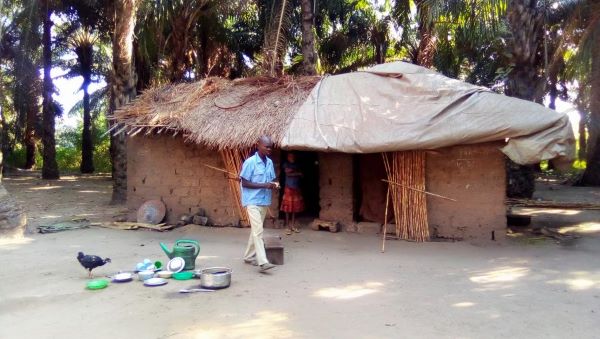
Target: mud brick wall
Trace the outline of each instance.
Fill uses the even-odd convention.
[[[224,173],[208,168],[203,164],[207,164],[221,168],[225,167],[219,153],[215,151],[211,151],[197,145],[184,143],[182,138],[175,138],[168,136],[136,136],[128,140],[128,192],[127,205],[130,212],[129,218],[135,221],[137,208],[145,201],[155,199],[163,200],[167,207],[167,223],[176,223],[180,215],[184,213],[195,213],[199,207],[205,209],[210,221],[216,224],[236,224],[239,220]]]
[[[344,226],[350,226],[353,222],[353,166],[352,155],[339,153],[319,153],[320,185],[320,214],[318,218],[329,221],[338,221]]]
[[[428,153],[426,161],[426,183],[428,191],[458,200],[454,202],[429,196],[427,200],[428,208],[428,219],[431,233],[442,237],[458,238],[475,242],[485,242],[491,240],[493,231],[496,241],[505,240],[506,230],[505,187],[506,177],[505,173],[504,156],[498,149],[503,144],[493,143],[459,146],[436,150],[436,153]]]
[[[195,144],[184,143],[182,138],[175,138],[168,136],[136,136],[128,140],[128,195],[127,204],[129,211],[129,220],[135,220],[137,210],[144,201],[155,199],[163,200],[167,207],[166,222],[171,223],[176,223],[180,215],[186,213],[195,213],[199,208],[203,208],[212,223],[222,225],[237,224],[239,219],[225,174],[207,167],[203,164],[224,168],[219,152],[210,150]],[[277,215],[279,197],[278,192],[273,191],[273,203],[270,208],[273,214]],[[276,174],[279,174],[279,152],[273,152],[272,159],[274,163]],[[265,227],[269,227],[273,223],[265,223]]]

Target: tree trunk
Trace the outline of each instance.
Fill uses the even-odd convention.
[[[579,138],[579,142],[578,159],[581,160],[586,159],[587,151],[586,153],[587,147],[587,136],[586,125],[585,116],[584,112],[580,112],[580,120],[578,125]]]
[[[81,173],[93,173],[95,169],[93,162],[93,143],[91,131],[91,123],[90,100],[88,89],[89,84],[91,80],[88,73],[84,77],[83,90],[84,94],[83,101],[83,119],[82,142],[82,159],[81,163],[80,168]]]
[[[511,54],[511,62],[514,66],[509,74],[506,89],[506,94],[510,96],[541,103],[543,96],[543,87],[544,83],[538,73],[538,66],[541,61],[538,52],[543,36],[543,20],[542,11],[538,9],[536,0],[510,0],[507,9],[507,18],[511,34],[510,42],[508,46]]]
[[[542,38],[543,28],[542,14],[537,8],[537,2],[533,0],[510,0],[507,9],[507,19],[511,33],[509,48],[511,55],[511,62],[514,66],[508,76],[505,94],[511,96],[540,103],[543,97],[542,92],[543,82],[537,73],[538,62],[538,50]],[[508,159],[507,170],[507,197],[522,197],[531,198],[534,192],[535,182],[534,168],[530,166],[521,166]]]
[[[316,70],[317,56],[315,48],[314,26],[313,5],[313,0],[301,0],[302,20],[302,53],[303,57],[301,73],[307,75],[316,75]]]
[[[50,73],[52,68],[51,37],[51,28],[53,24],[50,17],[52,12],[49,5],[48,0],[46,0],[41,8],[44,12],[43,31],[43,57],[44,69],[43,92],[43,128],[42,132],[43,156],[42,179],[59,179],[59,172],[56,160],[55,123],[55,114],[56,108],[52,96],[54,88]]]
[[[111,94],[110,111],[113,112],[118,108],[129,102],[135,97],[136,79],[133,64],[133,38],[136,14],[136,8],[137,0],[120,0],[115,2],[115,10],[116,16],[113,43],[113,67],[111,89]],[[122,133],[111,137],[112,174],[114,183],[113,185],[112,204],[121,203],[126,201],[127,195],[127,157],[126,134]]]
[[[426,28],[419,28],[420,36],[420,40],[417,53],[417,64],[430,69],[433,65],[433,61],[435,53],[436,45],[436,39],[432,32]]]
[[[95,40],[88,31],[83,30],[79,36],[73,44],[75,52],[77,55],[81,74],[83,78],[82,88],[83,92],[83,123],[82,136],[80,173],[93,173],[95,169],[93,161],[93,153],[94,147],[92,137],[91,114],[90,103],[89,86],[92,80],[93,65],[94,57],[93,48]]]
[[[38,118],[37,105],[31,105],[28,110],[27,115],[27,119],[24,138],[24,143],[26,151],[26,155],[24,169],[32,169],[35,165],[35,156],[37,148],[36,141],[36,135],[35,131]]]
[[[586,169],[581,180],[580,184],[586,186],[600,186],[600,145],[597,144],[600,142],[600,34],[596,34],[593,38],[592,59],[592,65],[590,79],[590,112],[590,116],[588,128],[587,159]]]
[[[556,100],[558,96],[557,81],[558,81],[557,76],[558,75],[552,74],[550,77],[550,82],[549,87],[550,85],[549,92],[549,97],[550,101],[548,107],[551,109],[556,110]]]
[[[425,0],[416,0],[419,39],[419,44],[415,56],[417,64],[430,69],[433,65],[433,61],[437,45],[437,41],[433,31],[433,23],[428,23],[428,18],[429,6]]]
[[[187,69],[186,54],[189,41],[188,22],[187,17],[179,15],[173,19],[172,25],[172,29],[170,59],[170,65],[169,78],[171,82],[178,82],[183,80]]]

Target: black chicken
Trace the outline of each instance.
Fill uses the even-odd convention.
[[[97,267],[102,266],[107,263],[108,263],[112,262],[110,258],[102,259],[101,257],[94,255],[84,255],[84,253],[83,252],[79,252],[77,258],[80,263],[83,267],[89,271],[89,277],[92,278],[92,270]]]

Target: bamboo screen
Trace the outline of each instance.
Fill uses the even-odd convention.
[[[382,153],[384,164],[388,179],[388,199],[391,199],[395,219],[396,233],[396,237],[402,239],[420,242],[429,240],[429,231],[427,217],[426,195],[415,190],[425,191],[425,152],[421,151],[403,151],[405,152]],[[416,189],[416,190],[409,189],[408,187]]]
[[[241,171],[243,161],[248,157],[250,150],[248,149],[224,149],[220,151],[226,170],[231,173],[235,173],[238,176]],[[240,219],[240,225],[244,227],[249,227],[249,220],[246,209],[241,206],[241,187],[238,178],[235,178],[228,178],[231,180],[228,180],[232,198]]]

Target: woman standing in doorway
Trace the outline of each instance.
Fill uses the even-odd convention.
[[[295,227],[295,214],[304,211],[304,203],[300,187],[300,179],[303,175],[299,169],[298,165],[295,161],[295,157],[294,153],[287,153],[287,162],[284,163],[282,167],[285,174],[285,184],[281,207],[281,211],[285,212],[286,217],[285,221],[287,229],[285,234],[290,235],[294,232],[299,233],[299,229]],[[290,221],[290,214],[291,216],[291,224]]]

